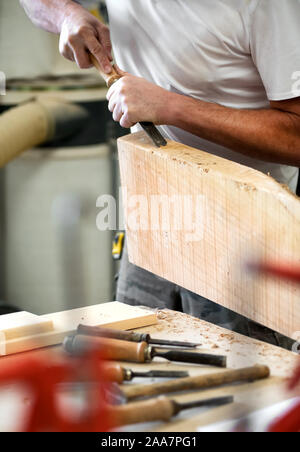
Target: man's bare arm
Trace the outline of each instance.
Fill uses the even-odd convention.
[[[170,92],[143,79],[124,73],[124,77],[114,84],[108,92],[109,108],[113,115],[114,120],[119,121],[122,127],[130,127],[138,122],[146,121],[178,127],[202,138],[223,146],[250,157],[265,161],[300,166],[300,98],[279,102],[270,102],[270,109],[252,110],[234,109],[196,99]]]
[[[266,161],[296,166],[300,167],[300,98],[287,101],[270,103],[270,109],[252,110],[234,109],[193,99],[186,98],[181,103],[178,98],[170,122],[175,126],[179,127],[203,138],[253,158]]]
[[[107,73],[111,72],[111,45],[109,29],[96,18],[80,5],[70,0],[20,0],[21,5],[23,6],[28,16],[35,25],[53,33],[60,34],[60,53],[66,58],[77,63],[80,68],[88,68],[92,66],[89,56],[90,52],[94,55]]]
[[[70,4],[75,4],[69,0],[20,0],[20,2],[29,17],[35,25],[45,30],[53,33],[60,34],[62,25],[65,15],[68,11]]]

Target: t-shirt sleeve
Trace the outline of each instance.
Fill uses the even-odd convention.
[[[259,72],[266,90],[269,100],[284,100],[294,98],[300,96],[300,0],[258,0],[255,8],[250,17],[250,47],[253,60]]]

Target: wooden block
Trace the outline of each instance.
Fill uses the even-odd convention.
[[[294,284],[251,274],[246,270],[245,262],[255,259],[300,262],[300,201],[297,197],[270,177],[252,169],[198,150],[170,141],[167,147],[155,148],[143,132],[120,138],[118,143],[129,256],[130,262],[266,326],[289,336],[300,330],[300,287]]]
[[[52,314],[40,316],[42,319],[52,321],[54,325],[54,330],[69,331],[75,331],[80,323],[89,326],[97,326],[110,327],[123,330],[132,329],[157,323],[156,314],[152,311],[140,307],[136,307],[117,302],[111,302],[107,303],[70,310]]]
[[[11,336],[11,340],[6,340],[4,336],[0,338],[0,354],[2,356],[54,345],[61,344],[66,336],[75,332],[80,323],[91,326],[97,326],[110,327],[124,330],[142,327],[157,323],[156,314],[152,311],[143,308],[130,306],[117,302],[112,302],[93,306],[89,306],[77,309],[41,316],[34,316],[26,312],[30,316],[37,317],[40,321],[40,325],[52,325],[52,329],[44,330],[33,332],[29,335],[19,335]],[[2,325],[6,323],[1,321]],[[18,319],[21,321],[22,316]]]
[[[42,319],[38,316],[25,311],[21,311],[23,312],[19,312],[0,316],[0,347],[4,347],[7,342],[27,336],[38,334],[42,334],[53,330],[53,324],[52,320],[48,319]],[[1,351],[0,349],[0,354],[4,354]]]

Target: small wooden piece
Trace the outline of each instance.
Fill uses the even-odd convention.
[[[300,263],[300,200],[285,187],[266,175],[247,167],[172,141],[164,148],[155,149],[143,132],[120,138],[118,142],[121,176],[126,223],[129,260],[134,264],[274,330],[291,337],[300,329],[300,285],[249,272],[247,268],[247,262],[261,261]]]
[[[39,316],[23,311],[19,312],[0,316],[0,355],[6,354],[7,350],[8,343],[20,340],[20,338],[37,334],[41,334],[53,331],[53,324],[52,320],[48,319],[42,319],[41,320]]]

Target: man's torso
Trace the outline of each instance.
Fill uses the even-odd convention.
[[[263,82],[251,56],[250,41],[251,14],[259,0],[182,0],[107,0],[112,38],[116,60],[121,68],[136,75],[143,77],[168,90],[203,100],[234,108],[252,109],[269,108],[269,102]],[[289,183],[294,188],[297,176],[297,170],[286,166],[257,161],[202,139],[173,127],[163,126],[163,131],[169,138],[252,167],[265,172],[269,172],[280,182]]]

